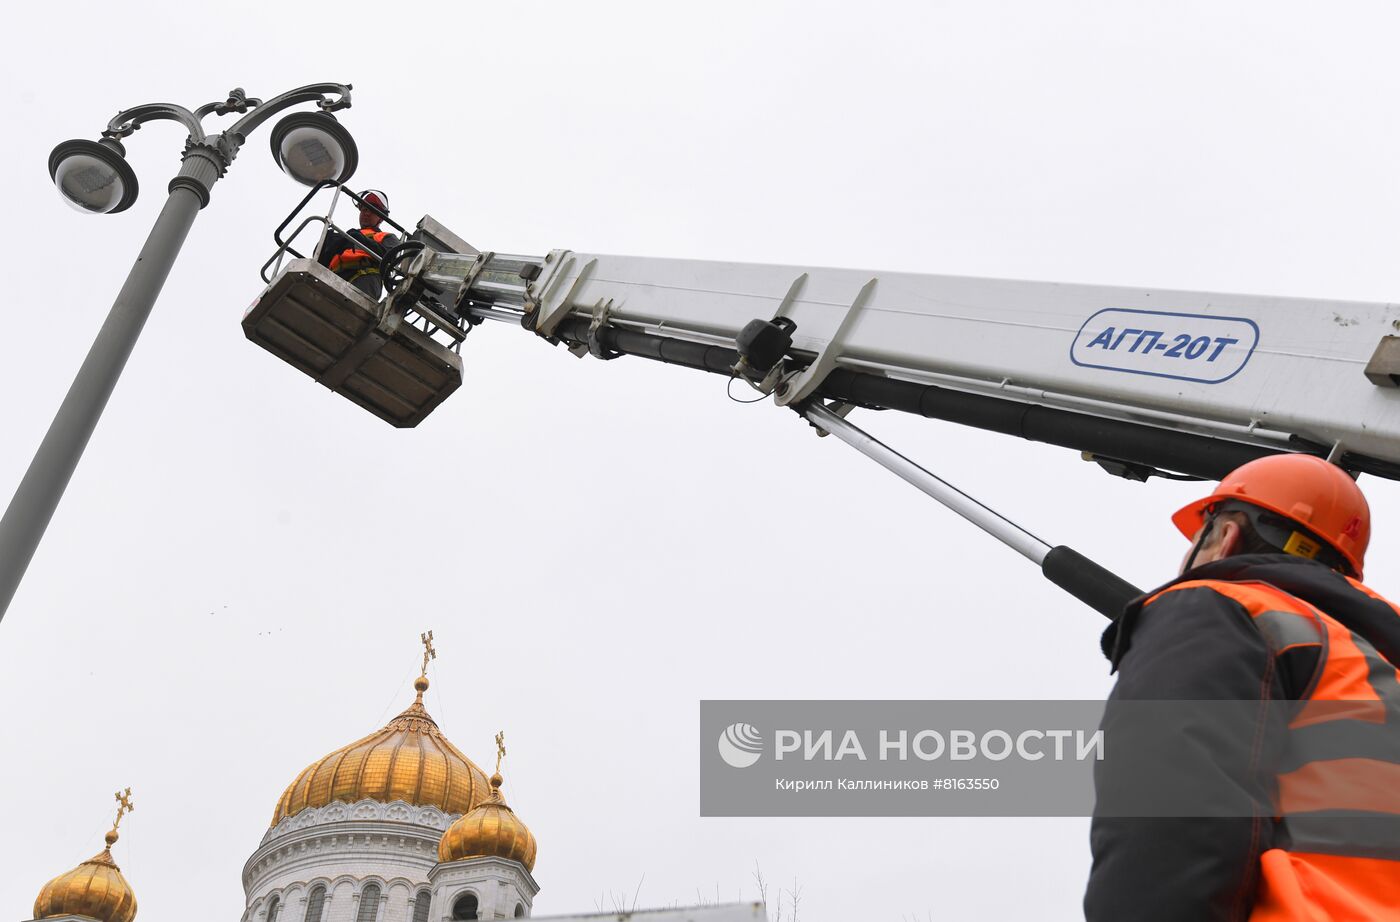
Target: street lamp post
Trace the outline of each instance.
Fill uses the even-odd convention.
[[[113,118],[99,141],[73,140],[59,145],[49,159],[50,175],[69,204],[90,213],[113,213],[129,207],[137,195],[137,180],[126,160],[121,142],[145,122],[160,119],[176,120],[188,129],[181,169],[168,186],[169,196],[96,338],[0,522],[0,619],[4,614],[41,539],[199,210],[208,203],[211,187],[225,173],[250,132],[278,112],[305,102],[317,102],[317,111],[291,113],[276,126],[271,139],[274,159],[292,178],[309,186],[324,180],[346,181],[356,168],[357,152],[352,138],[330,113],[351,106],[350,85],[326,83],[304,86],[262,102],[235,88],[224,102],[206,104],[192,111],[178,105],[154,104],[127,109]],[[241,114],[241,118],[219,134],[207,136],[201,124],[208,115]]]

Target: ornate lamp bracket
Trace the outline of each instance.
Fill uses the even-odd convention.
[[[191,189],[207,206],[211,184],[224,175],[249,134],[264,122],[279,112],[304,102],[315,102],[319,109],[328,113],[349,107],[351,103],[351,84],[321,83],[304,86],[276,96],[265,102],[259,98],[247,96],[243,88],[236,87],[230,90],[225,100],[207,103],[192,111],[180,105],[163,103],[143,105],[124,110],[111,119],[102,135],[104,141],[119,142],[139,129],[146,122],[156,120],[173,120],[183,125],[189,133],[184,147],[181,173],[170,183],[171,190],[182,187]],[[223,131],[211,137],[204,131],[203,120],[210,115],[222,115],[236,114],[243,116]]]

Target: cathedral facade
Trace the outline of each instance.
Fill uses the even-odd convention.
[[[321,758],[300,772],[278,800],[269,829],[242,869],[246,904],[240,922],[445,922],[529,917],[538,886],[532,875],[537,851],[535,837],[503,799],[500,763],[505,748],[499,735],[496,771],[489,777],[446,738],[423,704],[430,644],[424,658],[424,672],[415,681],[416,700],[384,727]],[[135,922],[137,897],[110,853],[122,816],[132,808],[129,789],[120,795],[117,819],[102,852],[43,885],[34,906],[34,919],[55,922]]]

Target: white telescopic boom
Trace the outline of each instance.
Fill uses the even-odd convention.
[[[864,406],[892,408],[1080,449],[1141,477],[1158,470],[1212,479],[1261,454],[1300,450],[1332,458],[1348,469],[1400,480],[1400,305],[836,269],[587,254],[558,249],[542,257],[427,252],[407,271],[416,285],[467,317],[520,320],[538,335],[572,344],[629,333],[730,350],[750,322],[780,320],[792,326],[787,375],[773,392],[777,404],[796,406],[815,395]]]
[[[1255,449],[1257,453],[1303,450],[1336,457],[1349,469],[1400,478],[1400,305],[836,269],[583,254],[559,249],[540,260],[537,278],[486,291],[484,272],[474,281],[487,301],[524,307],[536,332],[550,337],[573,321],[600,321],[613,328],[730,348],[746,323],[782,317],[794,323],[791,352],[806,364],[805,371],[775,395],[779,404],[799,404],[839,372],[933,387],[971,407],[973,398],[1048,410]],[[978,411],[941,408],[937,400],[909,409],[977,425]],[[1169,453],[1167,470],[1217,477],[1223,470],[1186,471],[1194,452]],[[1020,423],[988,414],[987,427],[1012,432]],[[1036,439],[1034,416],[1024,434]]]

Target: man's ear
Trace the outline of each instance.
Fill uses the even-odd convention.
[[[1242,529],[1238,523],[1229,519],[1224,519],[1216,524],[1215,543],[1218,549],[1217,559],[1232,556],[1239,552],[1242,542]]]

